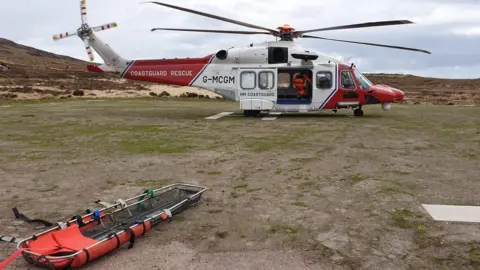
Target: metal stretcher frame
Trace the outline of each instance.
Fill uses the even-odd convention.
[[[191,191],[195,192],[194,194],[186,197],[186,198],[161,212],[147,218],[142,221],[151,221],[153,225],[162,219],[158,218],[168,210],[170,213],[174,213],[178,209],[190,201],[195,201],[190,207],[196,204],[200,200],[201,196],[207,189],[206,187],[182,183],[176,183],[157,189],[153,190],[154,194],[154,198],[161,196],[164,193],[176,189]],[[97,210],[104,213],[99,218],[100,220],[108,215],[118,212],[151,200],[151,197],[146,193],[141,194],[125,200],[126,206],[121,203],[112,204],[111,206],[105,207]],[[64,256],[49,256],[36,253],[25,249],[22,254],[28,262],[27,256],[36,256],[44,258],[48,262],[52,260],[72,260],[79,254],[84,252],[84,250],[80,250],[72,254]],[[60,223],[58,225],[49,229],[22,240],[18,242],[17,249],[22,249],[27,242],[33,240],[37,237],[58,230],[62,229]],[[117,236],[113,235],[84,248],[88,250],[94,247],[112,239],[124,233],[127,233],[129,229],[133,229],[137,226],[142,226],[142,222],[125,228],[121,231],[116,233]],[[97,221],[93,219],[94,211],[81,217],[83,219],[90,216],[93,218],[85,224]],[[68,225],[75,223],[79,225],[76,220],[71,220],[65,223]],[[106,210],[114,209],[119,207],[121,208],[107,214]],[[138,200],[139,201],[129,204],[127,203],[134,200]],[[139,200],[138,199],[144,195],[144,199]]]

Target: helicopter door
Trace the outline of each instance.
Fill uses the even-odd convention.
[[[241,109],[246,110],[272,110],[277,98],[277,68],[271,68],[253,69],[249,68],[247,69],[239,69],[239,70],[238,97]]]

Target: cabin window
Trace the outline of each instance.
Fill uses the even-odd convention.
[[[259,88],[263,90],[269,90],[273,88],[274,84],[274,73],[269,71],[261,71],[259,74]]]
[[[317,72],[317,88],[320,89],[330,89],[332,86],[332,81],[333,83],[332,77],[332,73],[328,71],[319,71],[321,72]]]
[[[243,73],[242,71],[240,78],[241,76],[240,84],[242,85],[240,85],[242,89],[249,90],[254,89],[256,85],[256,76],[255,72],[251,71],[244,71]]]
[[[286,88],[290,87],[291,83],[290,76],[292,76],[288,73],[280,72],[278,74],[278,79],[277,84],[279,88]]]
[[[342,71],[341,74],[341,87],[344,89],[351,90],[355,90],[356,88],[356,87],[351,71]]]
[[[270,64],[287,63],[288,61],[288,48],[286,47],[269,47],[268,50],[268,63]]]

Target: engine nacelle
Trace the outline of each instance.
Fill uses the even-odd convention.
[[[227,58],[228,54],[229,53],[225,50],[221,50],[217,52],[215,56],[219,59],[221,60],[225,60]]]

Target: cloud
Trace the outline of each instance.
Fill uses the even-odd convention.
[[[352,0],[306,2],[279,0],[260,1],[246,0],[231,0],[227,1],[213,0],[185,0],[181,1],[165,0],[165,2],[271,28],[287,23],[299,30],[381,20],[406,19],[416,22],[410,25],[318,32],[310,34],[332,38],[413,47],[431,51],[433,55],[368,46],[319,40],[299,39],[295,41],[310,49],[355,62],[360,69],[367,72],[395,72],[437,77],[462,78],[480,78],[480,53],[477,47],[480,42],[480,4],[474,0],[365,0],[360,2]],[[173,32],[167,31],[149,32],[154,27],[256,30],[152,4],[140,4],[142,0],[107,0],[97,1],[87,0],[88,15],[90,26],[113,22],[119,23],[119,28],[98,33],[99,37],[126,58],[133,59],[203,56],[221,49],[246,45],[252,42],[274,41],[274,37],[263,35],[246,36],[242,35]],[[68,31],[75,31],[80,25],[79,1],[73,0],[68,1],[56,0],[45,1],[17,0],[3,3],[0,12],[0,36],[37,48],[82,59],[89,60],[79,38],[71,38],[55,42],[51,38],[53,34]]]

